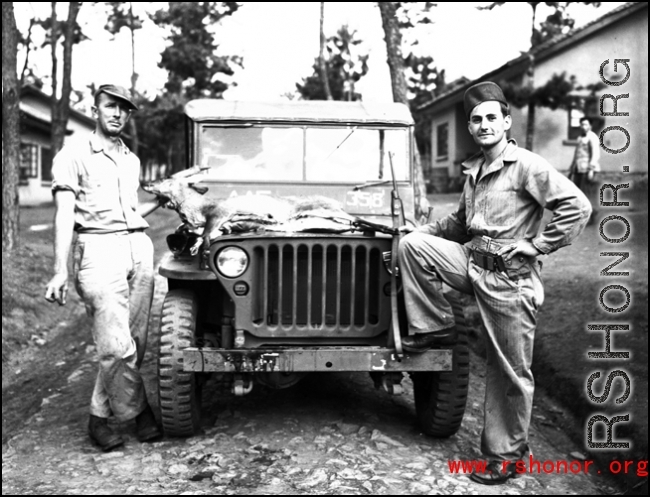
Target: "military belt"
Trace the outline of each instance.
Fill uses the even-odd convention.
[[[474,249],[472,251],[474,262],[480,267],[492,271],[506,271],[506,265],[503,257],[493,253],[485,252]]]

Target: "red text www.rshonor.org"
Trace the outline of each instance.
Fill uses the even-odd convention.
[[[513,471],[518,474],[569,474],[589,473],[589,467],[595,463],[591,460],[582,461],[576,460],[569,461],[563,460],[553,461],[549,460],[541,461],[535,459],[529,455],[528,462],[524,459],[513,461],[501,461],[501,468],[502,472]],[[644,477],[648,476],[647,468],[648,460],[630,461],[622,461],[614,460],[609,465],[608,469],[611,474],[625,474],[636,473],[637,476]],[[481,460],[448,460],[449,471],[453,474],[487,473],[487,461]]]

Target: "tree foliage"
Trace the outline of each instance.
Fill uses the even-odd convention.
[[[407,82],[409,97],[409,105],[416,124],[415,129],[415,138],[420,154],[430,157],[431,151],[431,123],[430,118],[421,114],[416,111],[419,106],[428,102],[434,97],[442,93],[446,86],[444,69],[439,70],[431,56],[416,56],[411,52],[404,60],[408,75]]]
[[[529,58],[529,66],[527,72],[527,78],[523,85],[515,85],[505,82],[504,83],[508,88],[509,97],[517,108],[527,106],[526,149],[533,150],[534,143],[536,107],[547,107],[554,109],[567,106],[569,95],[575,85],[575,80],[573,76],[567,78],[566,73],[559,75],[555,74],[552,78],[541,86],[535,86],[535,60],[534,49],[558,35],[567,33],[573,28],[575,21],[568,15],[567,8],[571,3],[578,3],[600,7],[600,2],[544,2],[545,5],[554,9],[552,13],[541,23],[539,29],[536,25],[537,8],[543,2],[527,2],[531,7],[532,11],[531,20],[531,48],[528,54]],[[479,9],[492,9],[507,2],[495,2],[486,7],[479,7]]]
[[[159,10],[151,17],[157,25],[169,28],[171,33],[168,39],[172,43],[162,52],[159,66],[169,71],[169,76],[165,88],[168,93],[183,94],[188,98],[210,97],[220,98],[229,85],[216,77],[221,73],[231,76],[235,73],[232,64],[241,65],[243,60],[237,56],[216,55],[218,47],[214,35],[209,28],[218,24],[221,19],[231,15],[238,10],[239,6],[236,2],[169,2],[169,10]]]
[[[137,121],[141,148],[139,154],[144,166],[165,165],[168,173],[185,168],[184,124],[183,107],[189,100],[202,97],[221,98],[229,83],[218,77],[224,74],[231,77],[234,73],[233,65],[242,65],[242,57],[219,54],[214,32],[222,19],[233,14],[240,8],[235,2],[169,2],[169,9],[156,11],[151,18],[156,24],[169,30],[169,45],[161,55],[160,67],[168,70],[168,77],[163,93],[152,102],[140,101],[140,109]]]
[[[560,74],[554,74],[544,85],[537,87],[524,86],[524,87],[505,81],[499,83],[503,90],[506,98],[510,104],[520,108],[525,106],[531,103],[537,107],[546,107],[554,110],[559,108],[568,109],[572,102],[571,93],[576,86],[576,81],[575,76],[567,76],[566,71]]]
[[[52,2],[52,14],[49,20],[49,39],[52,51],[52,85],[51,108],[52,117],[51,142],[51,148],[53,156],[62,148],[68,121],[70,106],[72,59],[73,45],[86,38],[76,20],[81,6],[82,2],[69,2],[68,17],[66,21],[58,21],[56,13],[56,2]],[[57,98],[58,84],[58,57],[57,53],[58,43],[61,36],[63,47],[63,71],[61,85],[61,96]]]
[[[349,29],[346,24],[337,30],[337,34],[326,39],[326,54],[323,58],[331,99],[338,100],[356,101],[361,99],[361,94],[355,91],[355,85],[368,71],[368,54],[359,53],[358,48],[362,41],[356,38],[356,31]],[[303,80],[302,84],[297,83],[296,88],[304,100],[328,100],[326,85],[323,84],[322,73],[319,56],[313,64],[313,74]]]
[[[107,31],[114,35],[116,35],[121,29],[125,27],[131,31],[134,31],[143,27],[143,19],[138,16],[133,14],[132,7],[132,2],[101,2],[106,4],[110,8],[105,28]]]
[[[551,39],[559,34],[565,34],[573,28],[575,21],[568,13],[567,7],[573,3],[577,3],[596,7],[600,6],[601,2],[526,2],[532,8],[531,48],[539,45]],[[553,8],[553,11],[545,20],[541,22],[539,27],[536,26],[536,20],[537,8],[542,3],[547,6]],[[479,10],[490,10],[498,6],[502,6],[508,2],[494,2],[486,7],[478,7]]]
[[[135,31],[142,28],[143,24],[143,19],[133,13],[133,2],[105,2],[109,9],[106,26],[105,24],[105,29],[114,36],[124,28],[128,28],[131,39],[131,60],[132,64],[131,83],[131,93],[133,98],[137,101],[141,100],[138,96],[136,89],[136,84],[138,75],[135,70],[135,55],[136,51],[135,42]],[[129,131],[131,135],[131,149],[137,156],[139,153],[139,139],[137,129],[137,123],[138,117],[136,113],[131,119],[129,123]]]

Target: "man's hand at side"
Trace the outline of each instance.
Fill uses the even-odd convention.
[[[68,275],[66,271],[65,273],[56,273],[48,283],[46,288],[45,299],[50,302],[57,302],[61,305],[65,305],[67,300],[68,286]]]

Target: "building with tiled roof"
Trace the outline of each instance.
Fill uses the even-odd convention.
[[[647,144],[648,101],[648,3],[636,2],[622,5],[592,22],[561,35],[556,36],[478,78],[457,86],[420,106],[417,111],[431,120],[432,148],[430,170],[438,188],[443,189],[448,178],[454,179],[461,176],[461,162],[479,150],[467,132],[467,120],[463,110],[463,95],[468,87],[480,81],[492,81],[517,85],[526,85],[529,65],[534,63],[534,83],[536,87],[543,86],[552,76],[564,73],[567,79],[574,77],[576,83],[571,108],[553,110],[542,106],[535,109],[535,131],[533,149],[560,170],[566,171],[571,163],[578,134],[580,117],[587,115],[593,119],[596,133],[610,126],[624,127],[630,133],[630,144],[624,153],[613,154],[604,151],[601,155],[602,174],[618,177],[625,167],[629,168],[630,176],[647,175],[648,167]],[[527,108],[512,107],[513,125],[509,135],[521,146],[525,146],[526,138]],[[618,112],[628,112],[630,116],[602,116],[599,104],[601,97],[606,94],[630,96],[618,100]],[[620,81],[626,72],[625,65],[618,63],[618,72],[614,72],[615,59],[629,59],[630,77],[625,83],[615,86],[602,83],[600,75],[601,64],[608,60],[610,64],[605,64],[603,77],[611,81]],[[627,138],[622,131],[607,131],[604,136],[604,145],[611,150],[623,148]],[[613,111],[612,100],[605,99],[604,113]],[[595,90],[587,90],[599,84]]]

